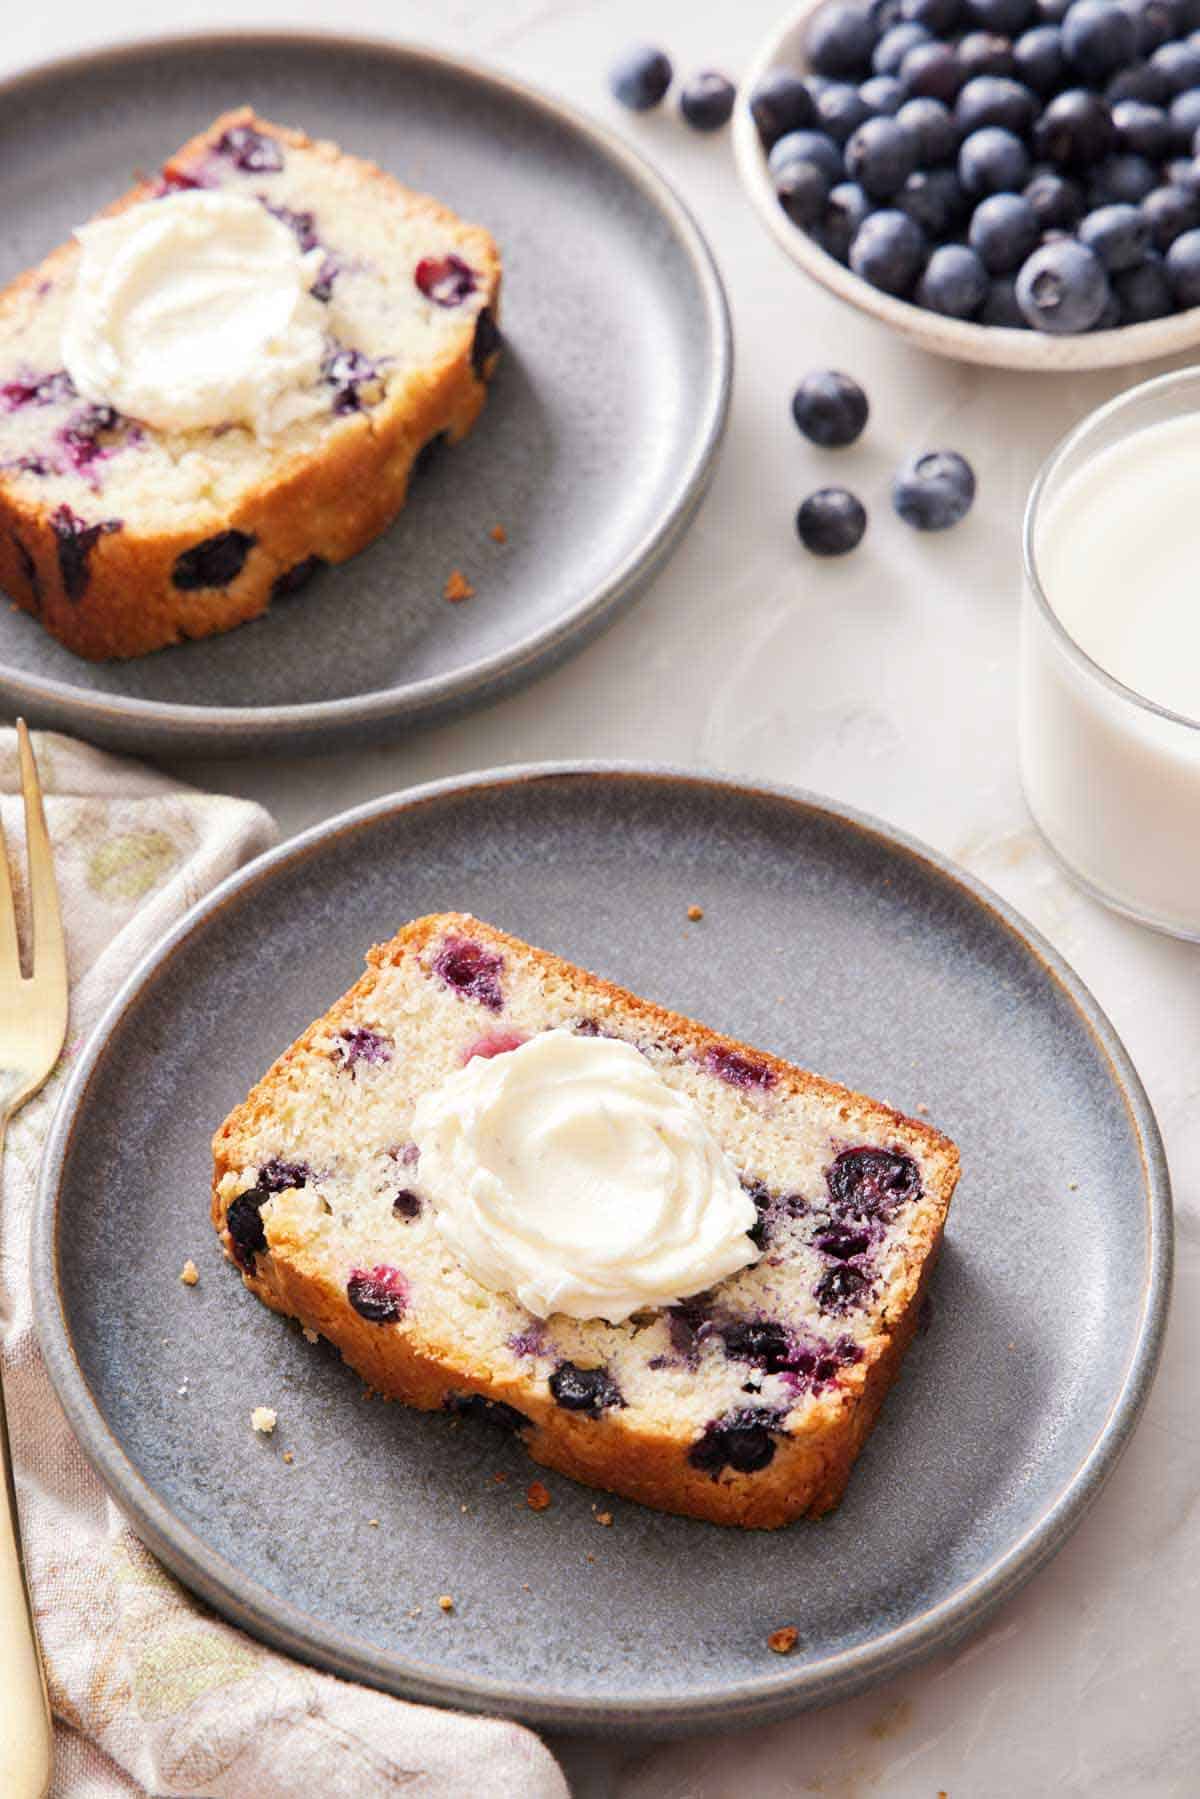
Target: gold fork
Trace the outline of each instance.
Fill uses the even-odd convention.
[[[56,1063],[64,1041],[68,1012],[67,967],[58,896],[36,765],[24,720],[17,722],[25,816],[32,943],[29,956],[31,974],[23,976],[6,846],[0,826],[0,1153],[9,1120],[21,1106],[41,1089]],[[22,1554],[2,1385],[0,1385],[0,1453],[4,1465],[0,1486],[0,1791],[6,1799],[40,1799],[48,1792],[52,1771],[52,1730],[43,1668]]]

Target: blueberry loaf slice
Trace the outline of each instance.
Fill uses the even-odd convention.
[[[367,162],[242,109],[223,116],[67,243],[0,293],[0,586],[68,648],[89,659],[122,658],[229,629],[291,593],[323,565],[348,559],[377,537],[398,514],[419,452],[439,437],[460,440],[476,422],[498,354],[499,255],[491,236]]]
[[[372,1389],[417,1407],[480,1415],[513,1428],[539,1463],[645,1504],[723,1524],[772,1528],[835,1506],[913,1333],[959,1171],[956,1147],[932,1128],[644,1000],[464,914],[419,918],[369,954],[367,973],[281,1057],[214,1136],[213,1218],[225,1250],[260,1299],[330,1339]],[[587,1277],[543,1279],[546,1243],[558,1232],[587,1263]],[[616,1243],[604,1213],[628,1172],[636,1233]],[[705,1236],[713,1216],[692,1203],[706,1180],[736,1238]],[[585,1045],[608,1046],[589,1062]]]

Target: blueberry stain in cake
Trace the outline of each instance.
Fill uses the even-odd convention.
[[[731,1412],[711,1421],[689,1449],[687,1459],[692,1466],[716,1478],[727,1466],[737,1472],[750,1473],[761,1471],[773,1460],[776,1447],[774,1435],[780,1421],[778,1413],[760,1408],[747,1408]]]
[[[273,1195],[273,1190],[260,1184],[238,1195],[227,1208],[225,1223],[233,1248],[235,1259],[244,1268],[251,1268],[256,1255],[267,1250],[267,1240],[261,1216],[261,1208]]]
[[[390,1038],[365,1026],[353,1026],[339,1032],[334,1052],[342,1068],[348,1070],[353,1078],[359,1065],[382,1066],[393,1060],[394,1044]]]
[[[444,983],[461,995],[497,1012],[503,1008],[503,998],[499,979],[504,958],[470,939],[462,937],[451,937],[446,939],[433,964],[433,971]]]
[[[317,554],[305,558],[280,574],[273,583],[271,590],[271,601],[288,597],[302,590],[322,570],[327,566],[326,560]]]
[[[482,380],[486,377],[488,361],[501,348],[502,337],[491,308],[483,307],[477,315],[471,353],[472,369],[477,379]]]
[[[847,1261],[863,1254],[868,1250],[871,1240],[870,1233],[865,1230],[852,1229],[842,1225],[833,1224],[815,1238],[815,1247],[824,1254],[838,1260]]]
[[[710,1047],[704,1057],[704,1066],[708,1072],[732,1086],[746,1090],[755,1089],[766,1090],[774,1084],[775,1073],[764,1063],[721,1045]]]
[[[408,1299],[408,1286],[402,1274],[396,1269],[387,1265],[379,1265],[370,1270],[354,1269],[347,1282],[347,1295],[350,1305],[363,1317],[372,1323],[386,1323],[400,1319],[406,1311]]]
[[[841,1315],[862,1304],[872,1285],[867,1275],[848,1262],[839,1262],[827,1270],[816,1284],[814,1295],[822,1312],[827,1315]]]
[[[414,281],[420,292],[433,303],[443,308],[456,308],[475,292],[478,284],[476,274],[463,259],[451,252],[442,257],[424,257],[417,263],[414,273]]]
[[[793,1344],[789,1333],[783,1325],[771,1320],[742,1320],[721,1327],[721,1335],[726,1355],[759,1366],[767,1373],[778,1373],[792,1364]]]
[[[124,421],[115,409],[107,405],[89,405],[73,413],[57,437],[65,460],[75,472],[81,473],[97,461],[111,453],[111,448],[104,444],[103,439],[120,429]]]
[[[0,385],[0,402],[6,411],[13,412],[32,406],[41,407],[57,404],[65,404],[78,396],[73,381],[64,368],[38,376],[32,374]]]
[[[423,1209],[420,1197],[410,1189],[405,1188],[398,1191],[392,1202],[392,1211],[394,1216],[407,1222],[415,1221],[420,1215]]]
[[[419,1145],[412,1141],[408,1141],[387,1151],[388,1157],[406,1167],[414,1167],[418,1164],[420,1157]]]
[[[516,1434],[529,1428],[533,1421],[518,1409],[503,1401],[491,1399],[477,1393],[451,1393],[445,1400],[444,1409],[456,1417],[469,1419]]]
[[[464,1064],[477,1058],[490,1059],[518,1048],[527,1040],[523,1034],[512,1032],[504,1033],[499,1032],[487,1034],[476,1039],[469,1045],[462,1058]]]
[[[535,1323],[508,1338],[507,1347],[516,1355],[527,1357],[539,1356],[545,1353],[546,1341],[544,1329],[540,1324]]]
[[[307,253],[319,247],[320,241],[316,229],[314,214],[310,211],[298,211],[281,204],[269,203],[264,195],[258,195],[266,211],[292,231],[302,252]]]
[[[668,1309],[666,1314],[670,1344],[676,1356],[681,1356],[689,1366],[694,1366],[705,1342],[717,1329],[702,1295],[678,1303]]]
[[[825,1172],[826,1183],[835,1213],[845,1218],[891,1220],[902,1205],[916,1198],[921,1192],[920,1172],[912,1158],[899,1151],[859,1146],[840,1153]]]
[[[295,1188],[304,1188],[312,1178],[313,1170],[306,1162],[288,1162],[273,1157],[259,1169],[257,1185],[271,1194]]]
[[[326,256],[321,263],[317,276],[309,291],[313,298],[322,303],[328,303],[332,298],[334,282],[341,271],[341,266],[333,256]]]
[[[58,565],[64,591],[68,600],[77,604],[86,592],[90,581],[89,563],[92,552],[102,536],[120,531],[123,521],[116,519],[89,524],[64,503],[52,514],[50,522],[56,541]]]
[[[36,609],[41,611],[42,591],[40,578],[35,561],[29,549],[19,536],[14,531],[11,536],[22,574],[29,588],[31,598]]]
[[[282,148],[277,141],[244,124],[226,129],[216,146],[217,153],[227,158],[240,171],[248,173],[278,173],[285,167]]]
[[[380,381],[381,368],[360,350],[340,345],[332,345],[327,353],[322,364],[322,378],[334,390],[333,410],[337,415],[364,409],[364,389]],[[365,396],[368,403],[372,396]]]
[[[549,1378],[550,1390],[557,1404],[564,1409],[584,1413],[595,1418],[607,1409],[624,1407],[626,1403],[617,1385],[604,1367],[582,1368],[566,1359],[558,1365]]]
[[[185,551],[177,558],[172,574],[173,586],[183,591],[226,588],[241,573],[250,551],[258,541],[255,536],[237,529],[228,529],[204,540]]]

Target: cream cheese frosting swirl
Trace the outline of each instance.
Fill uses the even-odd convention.
[[[326,311],[310,292],[322,259],[319,249],[303,254],[292,231],[252,197],[218,190],[192,190],[141,203],[76,231],[82,250],[62,336],[63,363],[80,394],[163,432],[243,423],[267,439],[321,405],[318,386],[325,347]]]
[[[539,1034],[511,1052],[472,1060],[419,1100],[410,1132],[420,1151],[419,1184],[434,1206],[436,1227],[456,1257],[483,1286],[513,1295],[531,1312],[620,1322],[639,1310],[663,1307],[712,1285],[758,1259],[748,1235],[757,1211],[690,1096],[674,1088],[628,1043],[556,1029]]]

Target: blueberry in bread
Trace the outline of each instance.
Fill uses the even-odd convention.
[[[498,353],[499,256],[491,237],[369,163],[242,109],[222,116],[78,235],[0,293],[0,586],[68,648],[90,659],[126,657],[229,629],[294,591],[324,565],[352,557],[382,532],[401,508],[419,452],[439,437],[462,439],[480,412]]]
[[[835,1506],[914,1331],[959,1170],[957,1149],[934,1129],[650,1003],[464,914],[420,918],[370,954],[365,976],[287,1051],[216,1133],[213,1218],[225,1249],[261,1300],[329,1338],[372,1389],[418,1407],[479,1416],[518,1433],[535,1459],[598,1488],[717,1523],[770,1528]],[[627,1176],[635,1225],[608,1221]]]

